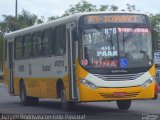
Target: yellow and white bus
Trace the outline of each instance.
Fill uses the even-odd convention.
[[[48,98],[59,99],[60,97],[62,108],[66,110],[70,109],[73,104],[77,102],[115,101],[116,101],[119,109],[129,109],[131,104],[131,100],[150,99],[156,98],[158,93],[158,88],[155,79],[155,66],[153,62],[153,45],[154,39],[151,28],[149,18],[146,14],[136,13],[116,12],[105,13],[107,12],[98,12],[94,13],[81,13],[62,18],[38,25],[6,34],[5,36],[4,53],[4,77],[9,89],[9,94],[20,96],[21,102],[24,105],[38,104],[40,98]]]

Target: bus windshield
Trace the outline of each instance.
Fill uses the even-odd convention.
[[[81,40],[80,60],[81,64],[83,67],[96,68],[128,68],[139,67],[150,66],[152,63],[152,50],[151,33],[149,29],[147,28],[137,28],[139,27],[133,28],[125,28],[121,27],[117,28],[113,28],[101,27],[97,25],[93,28],[89,28],[89,29],[86,28],[81,31],[81,35],[82,41]]]

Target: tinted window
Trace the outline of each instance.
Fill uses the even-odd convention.
[[[65,26],[59,26],[55,28],[54,33],[55,37],[54,50],[54,54],[60,56],[60,55],[64,55],[66,50],[66,30]]]
[[[24,58],[30,58],[31,56],[31,44],[32,36],[30,35],[25,35],[24,38],[24,53],[23,54]]]
[[[22,37],[18,37],[16,38],[15,39],[15,59],[21,59],[22,57],[22,46],[23,42],[22,41]]]
[[[33,54],[32,52],[33,55],[31,56],[36,57],[40,57],[41,56],[42,44],[41,36],[41,32],[36,32],[38,33],[33,33],[32,37],[33,35]]]
[[[53,37],[52,33],[53,35],[53,30],[51,29],[47,29],[49,30],[45,30],[43,33],[43,53],[42,51],[43,56],[47,56],[52,55],[52,50],[53,46],[52,48],[53,42]]]

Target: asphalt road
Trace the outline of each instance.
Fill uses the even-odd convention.
[[[7,90],[4,84],[0,82],[0,112],[2,116],[0,118],[1,120],[3,115],[3,119],[7,118],[6,117],[5,114],[18,114],[31,115],[29,114],[36,115],[36,114],[43,115],[53,115],[50,118],[57,120],[68,120],[66,119],[73,120],[71,119],[78,120],[128,120],[160,120],[160,97],[156,100],[142,100],[136,101],[138,100],[132,101],[132,103],[131,108],[127,111],[119,110],[116,105],[116,102],[104,102],[84,103],[76,104],[76,106],[69,112],[65,112],[61,110],[60,103],[57,101],[46,99],[40,99],[40,103],[38,105],[34,106],[22,106],[20,102],[20,98],[16,96],[10,96],[7,94]]]

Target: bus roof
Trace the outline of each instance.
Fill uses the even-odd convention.
[[[7,33],[6,33],[4,37],[7,38],[9,38],[19,36],[25,34],[32,33],[32,32],[44,29],[51,28],[52,25],[53,27],[56,23],[56,25],[63,24],[78,20],[81,16],[89,14],[100,14],[109,13],[107,14],[111,13],[109,14],[121,13],[136,14],[141,14],[149,16],[148,15],[147,13],[135,12],[131,12],[119,11],[121,12],[114,11],[110,12],[112,11],[106,12],[107,11],[103,11],[101,12],[88,12],[78,13],[68,16],[57,19],[44,23],[36,25],[33,25],[33,26],[18,30],[13,32]]]

